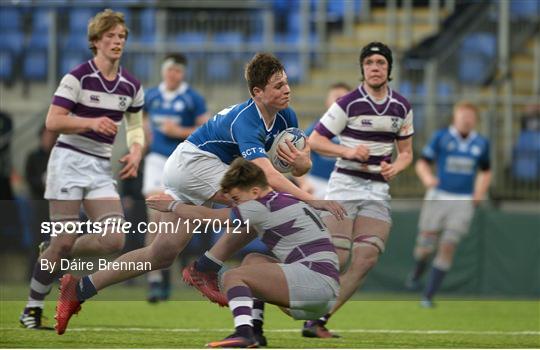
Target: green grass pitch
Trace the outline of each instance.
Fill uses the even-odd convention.
[[[265,313],[265,329],[270,348],[489,348],[540,348],[540,302],[536,300],[441,300],[434,309],[422,309],[412,295],[367,295],[360,293],[357,299],[350,302],[332,318],[329,326],[343,337],[335,339],[307,339],[300,336],[301,322],[290,319],[274,306],[268,306]],[[223,338],[232,331],[232,320],[229,310],[206,301],[190,290],[182,289],[175,290],[174,301],[152,305],[140,300],[144,299],[144,288],[117,286],[101,292],[99,297],[84,304],[80,314],[73,317],[66,334],[59,336],[50,331],[38,331],[22,329],[18,324],[18,316],[25,303],[21,295],[27,295],[23,286],[2,286],[0,290],[0,347],[49,348],[200,348],[210,341]],[[56,293],[52,293],[46,306],[45,314],[49,317],[49,324],[53,325],[54,308]]]

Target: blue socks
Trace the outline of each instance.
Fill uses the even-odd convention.
[[[447,271],[442,270],[436,267],[432,267],[431,274],[430,274],[428,283],[424,293],[425,300],[426,299],[431,301],[434,295],[438,290],[442,283]]]
[[[195,266],[198,271],[205,272],[213,272],[218,273],[221,268],[222,268],[223,264],[221,262],[221,264],[217,262],[213,259],[210,256],[208,252],[207,252],[199,258],[195,263]]]
[[[90,276],[86,276],[82,277],[77,286],[76,293],[77,291],[77,297],[81,302],[92,297],[97,294],[97,291],[92,281]]]

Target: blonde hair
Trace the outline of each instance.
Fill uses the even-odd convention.
[[[479,114],[479,110],[477,106],[471,102],[466,100],[461,100],[454,105],[453,112],[455,113],[460,109],[468,109],[474,112],[475,115],[478,119]]]
[[[89,47],[96,56],[97,50],[93,42],[101,39],[104,33],[110,30],[118,25],[122,25],[125,30],[126,39],[127,41],[129,30],[127,27],[123,13],[114,11],[110,9],[107,9],[103,11],[98,13],[90,20],[88,24],[87,37],[89,43]]]

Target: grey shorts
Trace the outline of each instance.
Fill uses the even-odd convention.
[[[332,278],[311,270],[306,266],[297,262],[298,263],[286,264],[282,263],[278,264],[282,269],[285,275],[287,281],[289,292],[290,306],[289,310],[292,317],[298,320],[313,320],[323,316],[329,312],[335,304],[339,291],[339,283]]]
[[[420,232],[442,232],[441,240],[451,241],[457,243],[461,240],[461,238],[469,232],[470,224],[474,215],[474,206],[472,200],[462,196],[457,196],[435,189],[431,189],[426,194],[422,208],[419,221],[419,228]]]

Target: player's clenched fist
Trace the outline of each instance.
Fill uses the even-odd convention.
[[[381,168],[381,174],[387,182],[393,179],[397,174],[398,173],[394,166],[384,161],[383,160],[380,164]]]
[[[353,148],[349,148],[344,152],[343,157],[345,159],[356,159],[362,161],[367,161],[369,157],[369,148],[365,146],[361,145],[356,146],[358,147]]]
[[[105,117],[101,117],[97,118],[91,120],[90,128],[94,131],[98,133],[110,136],[112,136],[116,135],[117,131],[117,127],[115,123],[110,118],[103,116]]]

